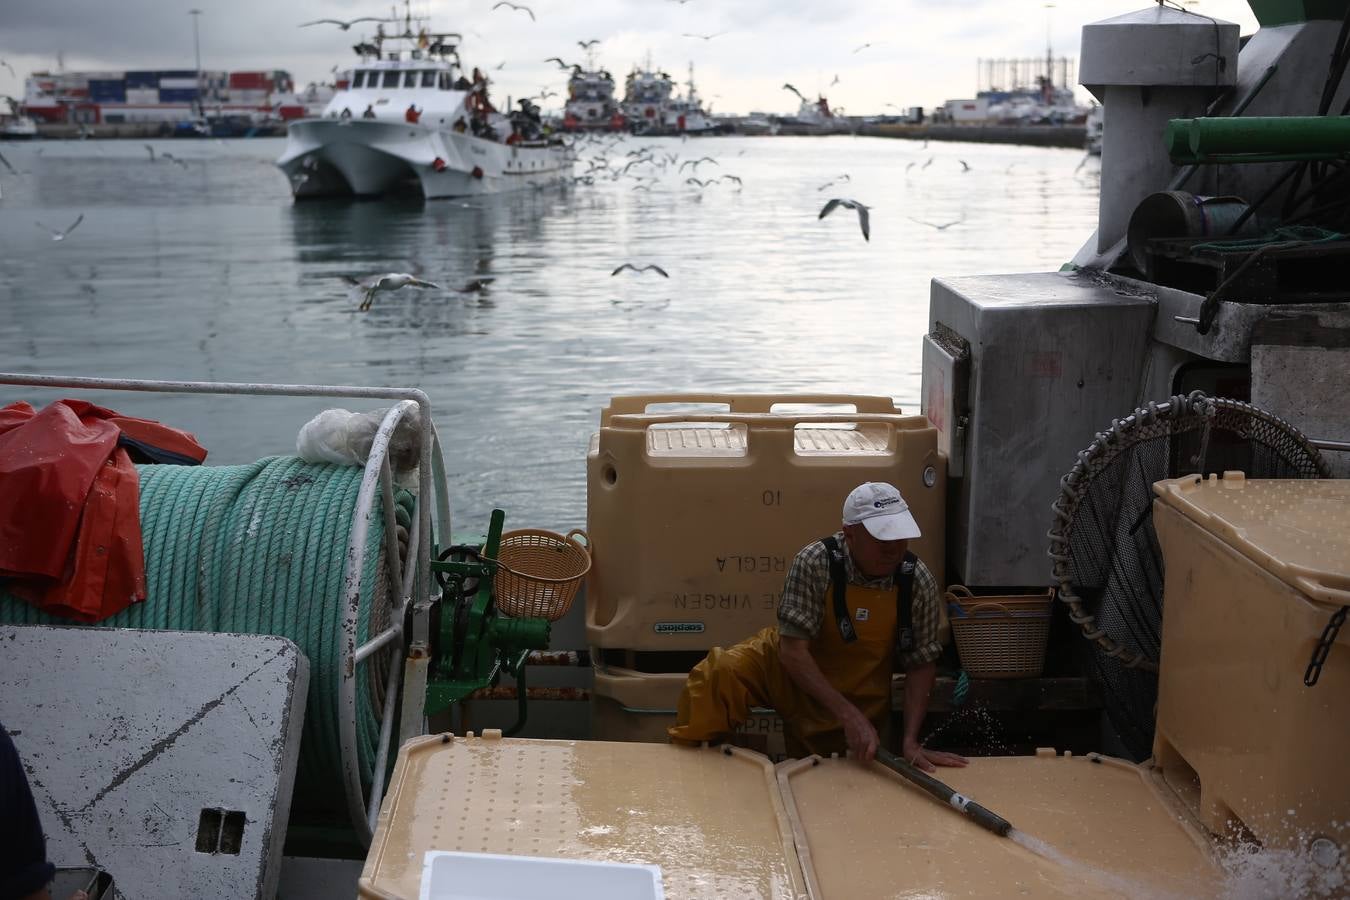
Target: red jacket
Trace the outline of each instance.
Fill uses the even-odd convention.
[[[207,454],[192,435],[149,420],[131,418],[80,400],[60,400],[38,412],[22,401],[0,409],[0,578],[8,578],[3,587],[48,612],[87,622],[99,621],[146,597],[146,587],[139,515],[139,482],[133,460],[199,464]]]

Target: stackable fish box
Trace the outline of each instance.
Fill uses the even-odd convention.
[[[773,623],[788,567],[799,548],[840,528],[843,500],[854,487],[869,480],[893,483],[904,496],[924,535],[910,546],[942,582],[946,463],[937,450],[937,432],[923,415],[905,415],[890,398],[840,395],[698,395],[616,397],[602,414],[600,431],[592,437],[587,461],[588,529],[594,545],[594,563],[587,581],[586,633],[591,646],[636,651],[704,651],[713,646],[728,646]],[[719,404],[722,412],[658,412],[652,407],[670,404]],[[824,405],[848,411],[818,412]]]

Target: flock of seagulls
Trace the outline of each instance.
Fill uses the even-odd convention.
[[[573,151],[589,144],[594,153],[587,161],[586,173],[572,178],[572,184],[592,184],[601,179],[617,180],[626,177],[637,181],[631,190],[650,192],[659,175],[673,169],[678,174],[691,172],[682,182],[701,191],[726,183],[734,184],[738,192],[744,186],[741,177],[729,173],[700,179],[700,166],[722,166],[719,160],[711,156],[682,159],[658,145],[645,145],[628,151],[622,161],[611,161],[609,154],[614,153],[625,138],[587,133],[572,139]],[[495,278],[479,275],[458,287],[447,287],[406,272],[391,272],[360,277],[345,275],[340,277],[362,297],[357,310],[369,311],[378,296],[410,288],[425,290],[447,290],[463,294],[475,294],[487,291]],[[817,220],[823,220],[839,208],[855,212],[864,241],[870,242],[870,206],[855,199],[834,196],[818,211]],[[655,263],[623,262],[610,272],[611,278],[630,271],[635,277],[651,273],[668,280],[671,274]],[[382,17],[363,16],[351,19],[322,18],[302,23],[299,28],[331,24],[344,32],[361,23],[388,21]],[[49,234],[53,242],[63,241],[85,220],[82,213],[67,228],[57,229],[36,221],[35,226]],[[497,0],[490,9],[526,14],[533,23],[537,18],[531,7],[508,0]],[[187,161],[144,144],[151,164],[162,160],[187,169]],[[942,232],[966,222],[964,215],[952,221],[932,222],[908,216],[909,221]],[[852,182],[852,178],[843,172],[816,187],[817,193]],[[684,38],[709,42],[729,32],[683,33]],[[546,58],[563,71],[579,70],[580,66],[557,56]],[[576,41],[578,48],[587,53],[602,42],[596,38]],[[782,87],[805,102],[805,95],[789,82]],[[559,95],[543,87],[535,96],[539,101]],[[854,56],[878,44],[869,41],[852,49]],[[18,174],[2,155],[0,162],[11,174]],[[973,168],[964,160],[957,160],[965,174]],[[935,156],[920,165],[921,172],[933,164]],[[666,0],[682,7],[691,0]],[[501,61],[493,69],[501,71],[507,63]],[[918,164],[910,162],[905,168],[906,174]],[[841,83],[836,73],[830,86]]]

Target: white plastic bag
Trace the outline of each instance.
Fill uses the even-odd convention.
[[[364,466],[369,458],[375,435],[388,412],[388,408],[359,414],[342,408],[324,410],[304,425],[297,436],[297,453],[305,462]],[[392,436],[389,447],[390,465],[397,480],[402,484],[415,479],[420,448],[420,414],[414,408],[401,419]]]

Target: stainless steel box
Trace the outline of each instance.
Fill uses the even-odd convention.
[[[1051,583],[1046,536],[1060,479],[1099,430],[1136,409],[1147,353],[1147,339],[1156,306],[1149,296],[1122,289],[1095,276],[1075,273],[1036,273],[932,280],[929,333],[924,342],[921,406],[939,430],[939,445],[948,452],[951,506],[948,516],[949,580],[976,586],[1031,586]]]

